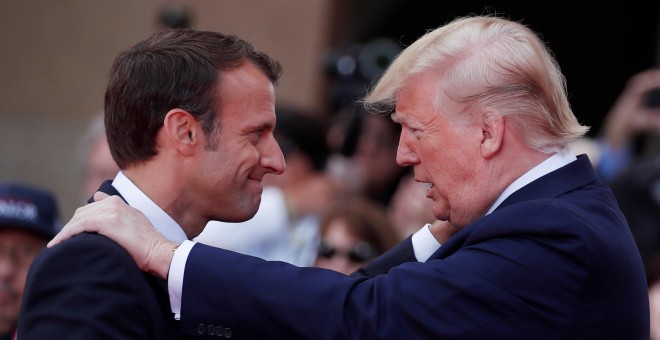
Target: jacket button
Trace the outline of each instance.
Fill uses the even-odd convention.
[[[224,329],[224,336],[227,338],[231,338],[232,336],[232,332],[231,328],[228,328],[228,327]]]

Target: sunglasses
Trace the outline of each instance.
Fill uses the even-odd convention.
[[[347,258],[354,263],[362,263],[366,262],[375,258],[378,254],[374,247],[365,242],[360,242],[348,252],[342,252],[338,250],[330,243],[326,240],[322,239],[319,245],[317,255],[322,258],[330,259],[336,255],[340,255]]]

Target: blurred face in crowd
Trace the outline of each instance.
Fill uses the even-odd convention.
[[[372,194],[384,190],[392,184],[400,175],[403,171],[397,164],[395,160],[398,136],[396,126],[386,117],[368,114],[364,118],[362,129],[358,142],[353,160],[357,175],[360,179],[365,191]]]
[[[84,180],[83,185],[83,198],[85,201],[94,194],[102,183],[106,180],[115,178],[119,170],[111,154],[105,134],[99,134],[92,142],[86,159]]]
[[[341,218],[336,218],[329,222],[325,233],[322,235],[322,239],[315,264],[316,267],[329,269],[349,275],[366,263],[374,256],[374,248],[353,234],[346,221]]]
[[[37,236],[30,233],[14,229],[0,229],[0,334],[10,331],[14,326],[18,316],[28,270],[36,254],[45,246],[46,242],[43,238]]]
[[[218,101],[218,119],[220,126],[214,133],[218,134],[210,141],[215,141],[215,146],[205,145],[197,162],[196,173],[190,178],[191,184],[190,191],[197,196],[194,209],[203,209],[198,216],[207,216],[209,220],[242,221],[251,218],[256,212],[260,203],[263,186],[262,181],[266,174],[280,174],[284,172],[285,166],[283,155],[273,135],[273,130],[276,124],[274,91],[272,83],[263,72],[250,62],[246,62],[241,66],[222,73],[220,95]]]
[[[428,184],[415,182],[413,176],[407,175],[399,184],[397,189],[392,198],[388,207],[387,212],[401,238],[404,239],[419,230],[420,227],[435,220],[435,218],[432,213],[432,207],[433,201],[426,197],[426,192],[429,186]]]

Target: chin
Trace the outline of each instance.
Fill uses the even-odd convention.
[[[258,210],[259,209],[254,209],[253,211],[246,214],[244,218],[246,218],[243,220],[248,220],[253,218],[256,214]]]
[[[253,208],[240,207],[235,207],[222,217],[225,217],[219,220],[229,222],[243,222],[252,219],[256,214],[258,210],[258,204]]]
[[[433,216],[439,220],[445,221],[449,220],[449,213],[447,209],[443,209],[434,207],[433,206],[432,211]]]
[[[218,219],[220,221],[234,223],[244,222],[251,219],[255,214],[236,214],[236,212],[233,212],[235,213],[229,216],[225,216],[224,218]]]

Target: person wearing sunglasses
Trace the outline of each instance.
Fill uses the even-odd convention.
[[[388,218],[382,206],[365,198],[354,198],[347,201],[343,201],[325,214],[320,225],[320,233],[321,239],[319,243],[317,257],[315,263],[316,267],[330,269],[349,275],[392,247],[400,241],[391,222]]]

